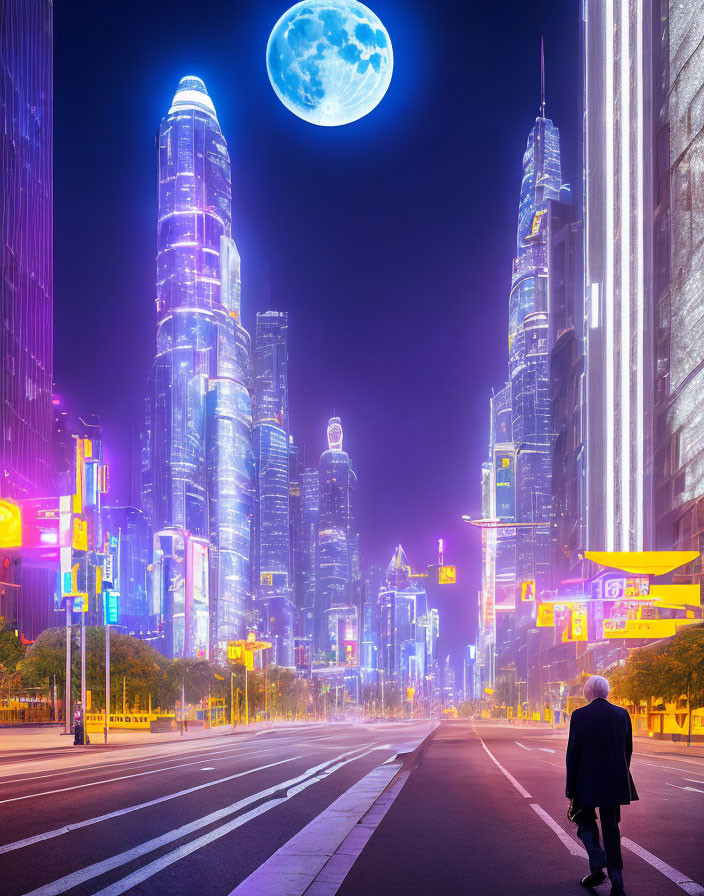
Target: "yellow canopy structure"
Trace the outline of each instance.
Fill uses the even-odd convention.
[[[615,552],[585,551],[585,557],[603,567],[620,570],[637,575],[648,575],[659,576],[664,575],[696,559],[699,555],[699,551],[653,551],[631,552]]]

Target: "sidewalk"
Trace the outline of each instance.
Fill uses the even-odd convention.
[[[273,729],[302,727],[317,723],[305,722],[255,722],[248,726],[242,725],[233,728],[228,725],[210,729],[192,728],[182,736],[179,731],[152,733],[142,730],[110,729],[107,747],[116,746],[136,746],[175,742],[184,743],[221,737],[259,734]],[[53,726],[0,728],[0,756],[4,759],[16,758],[24,753],[38,752],[56,749],[72,748],[77,753],[105,747],[103,731],[89,732],[90,744],[83,747],[73,745],[73,735],[64,735],[63,725]]]

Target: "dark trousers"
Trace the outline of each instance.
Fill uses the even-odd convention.
[[[591,870],[606,868],[613,881],[612,872],[617,872],[616,877],[620,877],[623,866],[620,842],[620,806],[613,807],[599,807],[599,812],[604,848],[601,848],[595,808],[584,808],[579,815],[577,834],[587,850]]]

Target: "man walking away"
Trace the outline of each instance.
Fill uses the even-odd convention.
[[[610,896],[625,896],[622,871],[623,866],[620,844],[620,807],[638,799],[629,768],[632,752],[632,725],[627,711],[608,702],[609,682],[601,676],[591,676],[585,684],[584,695],[589,704],[576,710],[571,717],[566,759],[567,768],[566,795],[571,801],[568,816],[578,824],[577,834],[585,846],[589,858],[590,872],[581,882],[585,887],[594,887],[607,880],[603,868],[607,868],[612,887]],[[600,844],[596,812],[598,807],[603,841],[603,850]]]

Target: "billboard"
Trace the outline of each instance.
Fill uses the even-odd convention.
[[[521,601],[535,601],[536,597],[536,582],[532,579],[527,581],[523,581],[521,585]]]
[[[494,456],[494,470],[496,517],[500,519],[513,519],[515,514],[515,456],[512,451],[496,449]]]
[[[440,585],[449,584],[456,584],[456,566],[439,566],[439,575],[438,580]]]
[[[536,626],[552,628],[555,624],[554,603],[539,603],[537,607],[537,613]]]

